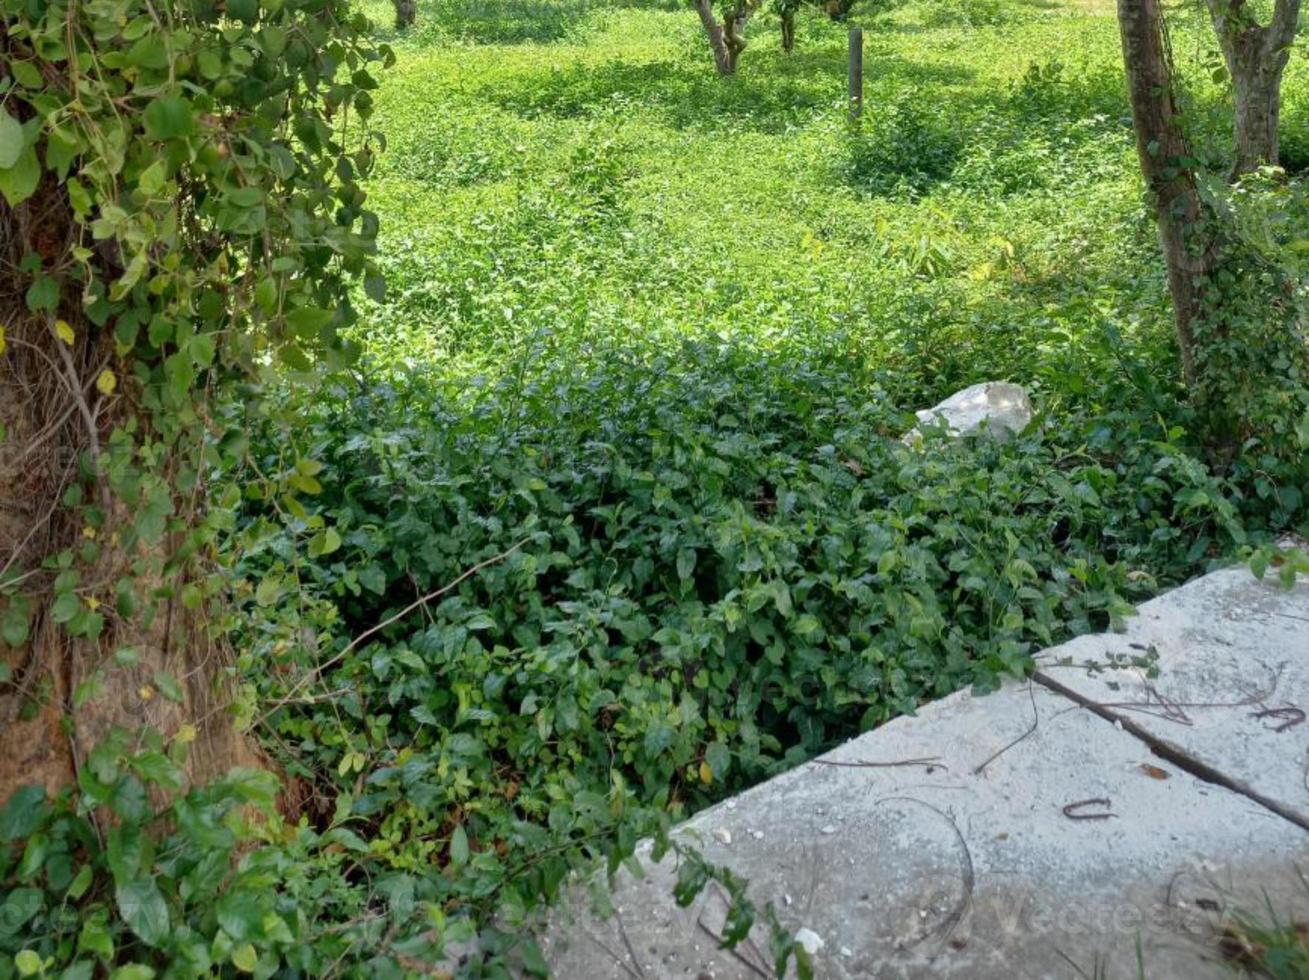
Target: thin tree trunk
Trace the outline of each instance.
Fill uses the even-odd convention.
[[[718,23],[713,11],[712,0],[696,0],[696,7],[713,54],[717,71],[720,76],[731,75],[735,69],[735,61],[730,55],[727,45],[723,28]]]
[[[781,42],[782,50],[788,54],[793,53],[795,41],[795,9],[788,7],[781,11]]]
[[[1163,11],[1159,0],[1118,0],[1117,6],[1128,85],[1141,170],[1153,197],[1163,254],[1166,264],[1185,379],[1193,391],[1199,379],[1194,325],[1201,308],[1203,283],[1214,267],[1213,243],[1199,239],[1197,226],[1202,207],[1194,174],[1183,161],[1190,159],[1190,148],[1179,121],[1173,93],[1173,80],[1164,37]]]
[[[1265,165],[1277,165],[1279,161],[1280,89],[1299,21],[1301,0],[1277,0],[1272,20],[1267,26],[1260,25],[1244,0],[1206,0],[1233,85],[1235,106],[1234,121],[1235,160],[1232,173],[1233,179]]]
[[[757,5],[757,0],[741,0],[732,8],[721,25],[716,18],[711,0],[695,0],[695,5],[713,53],[718,74],[724,77],[734,75],[737,69],[740,55],[745,48],[744,30]]]
[[[403,30],[413,25],[416,20],[416,0],[394,0],[396,30]]]

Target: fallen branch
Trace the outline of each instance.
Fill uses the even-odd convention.
[[[861,761],[846,762],[820,759],[814,760],[815,764],[835,767],[858,768],[874,768],[923,767],[929,772],[939,769],[948,771],[948,767],[939,761],[939,757],[924,757],[920,758],[886,762]]]

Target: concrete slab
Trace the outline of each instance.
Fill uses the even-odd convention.
[[[1041,654],[1039,679],[1089,705],[1157,745],[1161,751],[1264,802],[1273,809],[1309,828],[1309,621],[1309,583],[1287,590],[1274,582],[1258,582],[1246,568],[1235,568],[1213,573],[1141,606],[1124,633],[1087,636]]]
[[[771,901],[788,930],[808,929],[821,944],[815,957],[818,977],[1137,977],[1138,942],[1146,977],[1192,979],[1231,976],[1212,951],[1215,918],[1234,907],[1260,908],[1266,892],[1285,915],[1308,914],[1309,895],[1295,876],[1295,862],[1309,863],[1309,833],[1243,795],[1200,779],[1154,755],[1141,740],[1063,696],[1029,683],[979,699],[963,692],[861,737],[825,757],[696,816],[680,832],[698,840],[706,856],[750,880],[750,894],[760,909]],[[716,947],[727,902],[712,889],[689,909],[678,909],[671,896],[675,871],[671,857],[638,880],[625,873],[613,900],[619,914],[605,921],[592,916],[581,889],[557,913],[541,944],[555,976],[562,978],[752,978],[772,976],[766,931],[760,925],[733,954]]]

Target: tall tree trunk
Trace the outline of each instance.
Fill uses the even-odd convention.
[[[1160,0],[1118,0],[1117,4],[1125,65],[1140,165],[1147,185],[1152,193],[1175,316],[1177,334],[1186,382],[1193,388],[1199,379],[1194,324],[1200,311],[1203,285],[1214,266],[1213,246],[1196,232],[1202,206],[1194,173],[1189,169],[1190,148],[1179,121],[1174,95],[1172,73],[1166,47]]]
[[[739,1],[726,19],[724,25],[724,39],[728,54],[729,74],[735,74],[741,54],[746,46],[744,31],[753,11],[753,7]]]
[[[788,54],[793,53],[795,41],[795,9],[788,6],[781,11],[781,42],[782,50]]]
[[[741,0],[728,11],[723,23],[719,23],[714,11],[712,0],[695,0],[695,6],[710,44],[718,74],[724,77],[734,75],[737,69],[740,55],[746,46],[744,30],[757,5],[757,0]]]
[[[113,430],[131,424],[142,439],[150,430],[149,416],[139,410],[125,377],[111,395],[97,390],[96,379],[107,364],[117,367],[111,333],[78,316],[81,296],[64,296],[59,314],[72,325],[71,344],[55,336],[48,314],[33,315],[24,308],[23,277],[0,276],[0,321],[8,326],[0,369],[0,533],[0,664],[7,668],[0,685],[0,803],[24,784],[39,783],[51,793],[74,784],[92,749],[117,728],[138,737],[148,731],[189,743],[186,773],[192,784],[204,783],[236,766],[259,766],[263,757],[235,727],[229,710],[232,679],[226,650],[205,623],[203,605],[183,602],[194,563],[172,560],[184,546],[190,523],[153,543],[129,545],[134,507],[111,496],[100,465],[114,450],[105,442]],[[60,255],[75,231],[62,190],[48,177],[46,189],[14,210],[0,201],[0,262],[15,270],[23,254]],[[70,492],[99,504],[98,526],[84,524],[78,508],[68,506]],[[194,514],[202,493],[173,493],[174,515]],[[66,568],[48,566],[61,552],[78,555]],[[81,629],[88,616],[103,622],[99,630]]]
[[[1301,0],[1277,0],[1272,19],[1268,25],[1260,25],[1244,0],[1206,0],[1233,85],[1235,106],[1234,127],[1235,160],[1232,173],[1234,178],[1265,165],[1276,165],[1279,161],[1280,89],[1299,21]]]
[[[729,55],[722,26],[718,24],[712,5],[712,0],[696,0],[696,7],[711,48],[718,74],[724,76],[732,74],[735,66]]]
[[[395,16],[395,25],[397,30],[405,30],[416,22],[416,0],[394,0]]]

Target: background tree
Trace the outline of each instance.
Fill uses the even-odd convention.
[[[848,20],[859,0],[789,0],[779,0],[777,7],[781,28],[781,44],[783,52],[792,53],[795,45],[795,16],[808,3],[821,12],[832,22],[841,23]],[[866,0],[861,6],[871,14],[878,14],[889,8],[895,0]]]
[[[744,32],[746,26],[759,7],[760,0],[734,0],[725,4],[716,12],[712,0],[693,0],[711,49],[718,74],[725,77],[735,74],[741,53],[746,47]]]
[[[1235,106],[1234,119],[1235,156],[1233,174],[1238,176],[1264,165],[1277,165],[1279,158],[1279,129],[1282,79],[1299,23],[1301,0],[1277,0],[1269,24],[1262,25],[1246,0],[1206,0],[1233,86]]]
[[[0,722],[8,749],[0,760],[0,800],[23,782],[56,788],[75,780],[95,803],[113,805],[133,785],[130,771],[169,748],[185,782],[199,783],[258,756],[234,726],[226,645],[225,581],[209,564],[229,511],[208,500],[212,475],[242,456],[246,433],[223,423],[224,400],[273,364],[306,372],[316,357],[338,364],[344,355],[337,331],[351,320],[347,285],[361,273],[378,293],[371,257],[376,227],[358,183],[374,155],[363,124],[371,111],[369,64],[383,56],[363,38],[367,22],[342,0],[302,4],[285,0],[114,0],[93,4],[0,0],[4,13],[0,115],[0,339]],[[265,489],[291,508],[310,478],[294,465]]]
[[[395,12],[395,25],[398,30],[403,30],[413,25],[416,20],[417,4],[416,0],[393,0]]]
[[[1118,0],[1118,18],[1140,165],[1158,223],[1185,383],[1216,462],[1225,466],[1248,438],[1300,436],[1293,430],[1300,413],[1296,393],[1303,394],[1306,377],[1306,354],[1294,299],[1296,273],[1245,244],[1238,226],[1229,218],[1234,206],[1225,180],[1204,175],[1188,141],[1180,110],[1161,0]],[[1299,453],[1295,440],[1269,446],[1276,453]],[[1248,158],[1238,146],[1238,166]],[[1265,106],[1273,120],[1277,106]],[[1259,153],[1270,152],[1266,142]]]

